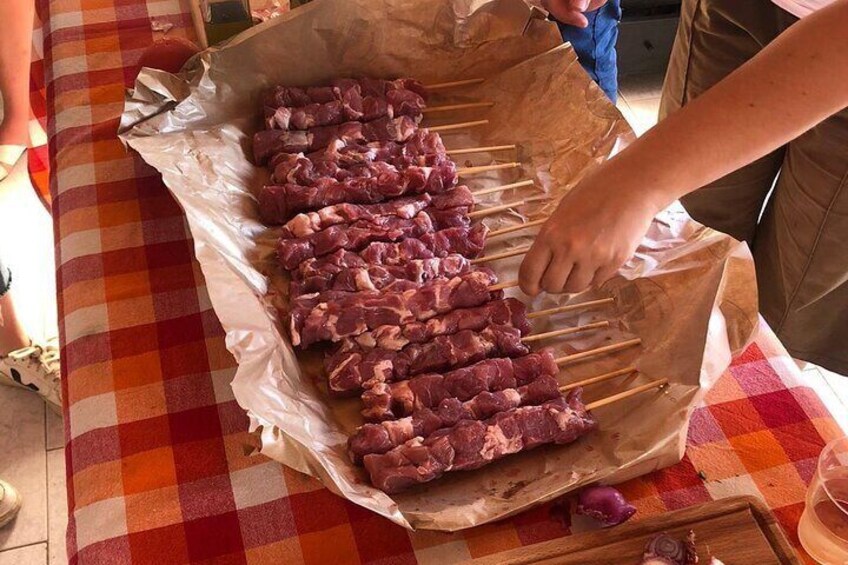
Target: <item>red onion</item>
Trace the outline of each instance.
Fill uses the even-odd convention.
[[[696,565],[698,562],[698,558],[695,548],[695,537],[694,532],[690,531],[685,540],[677,540],[664,533],[655,536],[647,545],[645,549],[641,565]]]
[[[636,508],[630,504],[618,490],[608,486],[593,486],[582,490],[579,494],[576,513],[588,516],[598,521],[605,527],[613,526],[623,523],[635,514]]]

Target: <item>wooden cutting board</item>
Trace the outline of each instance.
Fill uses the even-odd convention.
[[[527,564],[606,565],[635,565],[639,563],[646,543],[656,534],[666,532],[677,538],[684,538],[690,529],[695,532],[700,562],[706,564],[713,555],[727,565],[768,565],[801,564],[798,557],[771,513],[756,497],[744,496],[719,500],[607,529],[570,536],[503,552],[472,561],[476,565]]]

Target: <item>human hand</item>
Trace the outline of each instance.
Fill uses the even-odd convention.
[[[583,181],[563,198],[557,209],[543,226],[534,243],[523,261],[519,271],[519,281],[522,291],[533,297],[542,290],[551,293],[578,293],[590,286],[598,286],[613,276],[621,265],[633,255],[654,216],[663,208],[651,202],[648,194],[611,182],[602,174],[597,173]]]
[[[588,20],[584,14],[586,12],[593,11],[606,4],[607,0],[544,0],[544,6],[559,22],[582,28],[588,27]]]

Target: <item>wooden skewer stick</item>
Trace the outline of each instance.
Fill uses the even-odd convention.
[[[458,149],[446,150],[447,155],[460,155],[476,153],[491,152],[514,150],[518,147],[513,144],[511,145],[506,145],[490,146],[466,148]]]
[[[590,411],[607,405],[636,395],[644,392],[666,386],[668,384],[668,380],[664,378],[663,379],[659,379],[646,384],[614,395],[591,403],[586,405],[586,409]]]
[[[476,121],[471,121],[445,125],[435,126],[427,128],[430,132],[446,132],[478,126],[486,125],[490,122],[487,120],[478,120]]]
[[[521,163],[517,162],[508,162],[510,163],[505,163],[489,165],[458,168],[456,173],[460,176],[464,176],[486,172],[506,169],[517,168],[521,166]]]
[[[562,365],[607,353],[615,352],[624,349],[641,344],[641,339],[635,338],[629,340],[585,351],[564,356],[556,359],[557,365]]]
[[[485,79],[481,78],[476,78],[474,79],[470,79],[439,83],[429,85],[425,85],[424,88],[428,90],[436,90],[447,89],[456,87],[469,86],[479,84],[485,82]]]
[[[521,339],[522,343],[528,343],[554,337],[558,337],[595,329],[608,328],[611,322],[605,320],[584,325],[547,332],[528,336]]]
[[[488,234],[488,238],[490,238],[515,232],[518,231],[541,225],[547,221],[547,217],[542,219],[536,220],[528,222],[514,226],[503,228],[499,230],[494,230]]]
[[[527,319],[533,319],[556,314],[566,312],[591,308],[596,306],[600,306],[610,304],[614,302],[614,298],[604,298],[580,303],[567,305],[534,312],[528,314]]]
[[[467,215],[470,219],[483,217],[497,213],[533,202],[543,200],[545,199],[536,197],[534,198],[529,198],[511,202],[491,207],[470,212]]]
[[[476,197],[504,191],[516,188],[520,188],[528,186],[532,186],[536,183],[532,180],[522,181],[480,190],[474,191],[471,194]]]
[[[425,107],[421,110],[423,114],[453,111],[458,110],[482,108],[486,108],[494,106],[494,102],[473,102],[469,103],[463,103],[435,106]]]
[[[510,288],[517,287],[519,283],[517,280],[510,281],[499,283],[488,287],[488,290],[493,292],[495,291],[502,290]]]
[[[629,375],[635,373],[637,369],[632,366],[630,366],[623,369],[613,371],[579,381],[567,384],[559,388],[559,392],[567,392],[573,389],[586,386],[613,379],[622,376]]]
[[[524,254],[530,249],[530,246],[524,246],[515,249],[474,259],[470,261],[471,265],[475,265],[489,262],[511,257]]]

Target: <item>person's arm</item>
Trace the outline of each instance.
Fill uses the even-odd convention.
[[[608,280],[634,252],[654,216],[678,198],[768,154],[848,105],[848,0],[839,0],[793,25],[757,55],[712,88],[656,126],[615,157],[602,165],[565,196],[549,221],[545,223],[522,264],[519,274],[520,286],[526,294],[576,292]]]

